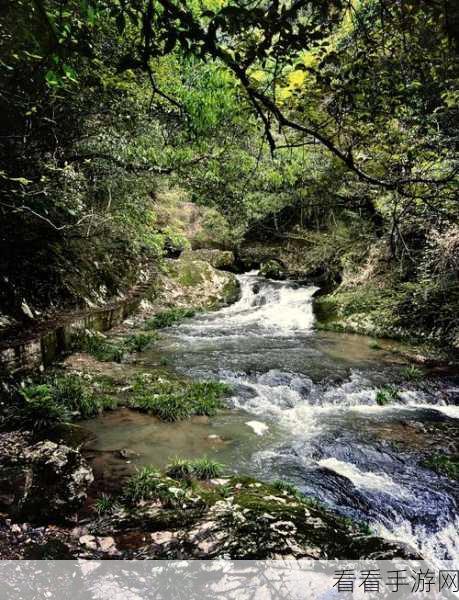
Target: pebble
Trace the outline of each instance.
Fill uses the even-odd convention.
[[[107,552],[116,545],[113,537],[97,537],[97,542],[100,548],[103,552]]]
[[[84,535],[79,538],[79,543],[87,548],[92,550],[96,550],[97,548],[97,544],[95,536],[91,535]]]

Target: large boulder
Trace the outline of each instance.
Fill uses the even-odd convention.
[[[200,260],[208,262],[213,268],[232,271],[235,267],[235,259],[233,251],[213,249],[202,249],[194,250],[188,250],[183,253],[183,257],[192,260]]]
[[[186,255],[177,260],[167,260],[167,273],[162,275],[158,293],[155,299],[156,302],[164,306],[185,307],[208,309],[217,308],[235,302],[239,296],[239,283],[234,274],[217,270],[210,264],[202,260],[195,260],[191,255]]]
[[[15,432],[0,434],[0,508],[11,514],[34,522],[52,519],[68,519],[81,507],[87,496],[87,490],[93,479],[92,471],[79,452],[63,444],[59,444],[48,440],[35,443],[25,434]]]

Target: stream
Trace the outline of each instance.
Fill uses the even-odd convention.
[[[139,364],[147,370],[167,361],[171,368],[194,379],[217,379],[231,384],[233,391],[226,410],[213,418],[198,417],[181,423],[161,423],[152,417],[124,409],[105,414],[83,425],[93,436],[90,449],[105,455],[103,467],[122,472],[125,461],[115,457],[115,451],[124,448],[136,453],[128,462],[137,465],[154,464],[161,467],[175,456],[191,458],[205,454],[226,464],[230,470],[253,475],[264,480],[280,479],[293,483],[304,493],[314,497],[344,515],[369,524],[374,532],[387,538],[405,541],[418,549],[425,557],[437,562],[459,558],[458,483],[422,465],[426,455],[454,449],[459,415],[459,378],[427,376],[418,383],[403,378],[404,361],[386,349],[383,342],[377,347],[366,337],[314,330],[312,297],[317,288],[265,280],[251,272],[239,276],[242,296],[238,302],[217,312],[197,316],[179,325],[163,330],[160,345],[139,355]],[[377,389],[393,383],[399,391],[399,399],[387,406],[379,406],[376,401]]]

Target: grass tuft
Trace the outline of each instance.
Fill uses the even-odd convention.
[[[196,415],[214,416],[219,408],[223,406],[221,398],[231,390],[228,385],[218,382],[183,382],[159,381],[153,382],[139,379],[134,386],[134,396],[130,406],[156,416],[162,420],[171,422],[186,419]]]
[[[127,352],[141,352],[147,348],[152,342],[157,339],[156,334],[152,333],[139,333],[130,336],[124,339],[123,343],[124,347]]]
[[[220,477],[224,471],[225,465],[209,458],[205,457],[191,461],[191,465],[194,477],[197,479],[202,480],[214,479]]]
[[[118,504],[115,498],[110,496],[106,494],[102,494],[102,496],[95,501],[94,508],[98,515],[100,516],[112,513],[116,509]]]
[[[423,370],[414,365],[410,365],[400,369],[400,373],[402,377],[412,382],[414,382],[422,380],[424,376]]]
[[[384,406],[396,401],[399,399],[399,391],[395,387],[390,385],[386,385],[378,390],[376,394],[376,403],[380,406]]]
[[[67,407],[61,404],[57,403],[53,395],[53,390],[51,386],[47,384],[31,384],[19,390],[20,395],[23,399],[23,403],[19,409],[19,415],[21,425],[30,428],[35,433],[40,433],[44,431],[52,429],[58,425],[67,422],[70,417]]]
[[[107,339],[104,335],[85,333],[80,335],[79,335],[74,344],[74,349],[81,351],[86,352],[101,362],[121,362],[124,354],[124,350],[123,346]]]
[[[174,459],[166,468],[166,474],[173,479],[182,480],[188,480],[192,479],[205,480],[212,479],[220,477],[223,473],[225,465],[206,457],[192,460],[188,460],[179,458]]]
[[[144,325],[145,329],[157,329],[169,327],[195,315],[196,313],[195,309],[179,308],[171,308],[171,309],[164,311],[145,321]]]

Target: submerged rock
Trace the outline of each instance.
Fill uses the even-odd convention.
[[[87,490],[93,479],[92,471],[79,452],[67,446],[47,440],[33,444],[28,434],[14,432],[0,435],[0,507],[9,513],[24,517],[34,522],[49,519],[59,520],[69,518],[81,507],[87,496]]]

